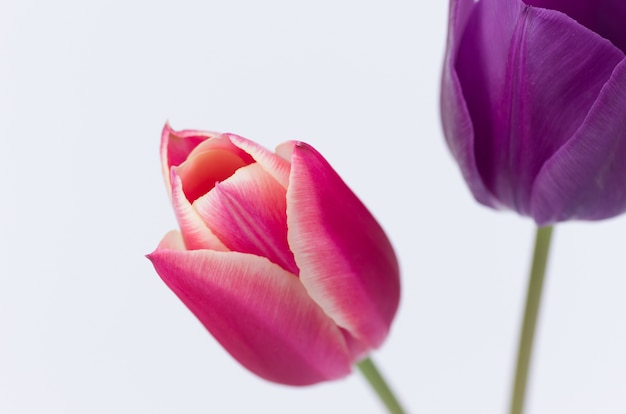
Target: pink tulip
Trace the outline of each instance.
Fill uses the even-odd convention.
[[[290,141],[281,144],[274,153],[241,136],[197,131],[174,131],[166,124],[162,134],[161,153],[164,174],[180,229],[167,234],[149,258],[164,281],[231,355],[249,370],[268,380],[289,385],[304,385],[343,377],[349,373],[353,364],[381,345],[387,335],[399,301],[399,271],[394,251],[379,224],[321,155],[306,143]]]

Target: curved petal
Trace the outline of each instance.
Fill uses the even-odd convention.
[[[339,329],[310,298],[296,276],[263,258],[257,256],[232,252],[196,251],[181,251],[175,236],[169,235],[149,257],[158,273],[164,281],[233,357],[252,372],[268,380],[289,385],[305,385],[346,376],[350,371],[351,358],[345,342]]]
[[[519,83],[517,69],[521,72],[519,58],[526,26],[526,9],[520,0],[482,0],[477,3],[467,21],[465,29],[459,41],[457,58],[454,64],[473,130],[472,155],[482,183],[498,201],[487,206],[504,207],[519,210],[517,196],[524,193],[516,184],[508,160],[512,150],[511,145],[519,138],[512,133],[511,126],[517,121],[510,119],[516,112],[512,110],[514,103],[509,101],[518,90]]]
[[[474,128],[476,161],[484,183],[503,204],[525,215],[530,215],[530,199],[533,183],[542,166],[577,130],[615,67],[623,57],[623,53],[609,42],[561,12],[528,6],[517,0],[480,0],[469,20],[460,46],[456,69]]]
[[[616,68],[611,78],[604,86],[597,100],[581,126],[572,139],[557,152],[544,166],[536,181],[533,200],[533,215],[539,226],[570,219],[598,220],[615,216],[626,211],[626,133],[626,58]]]
[[[258,163],[262,166],[264,170],[268,173],[284,187],[287,188],[289,176],[289,163],[277,155],[256,143],[240,136],[228,133],[223,135],[227,137],[233,144],[247,153]]]
[[[626,30],[624,30],[624,22],[626,22],[626,3],[622,0],[588,0],[584,1],[560,0],[524,0],[527,4],[548,9],[556,10],[564,13],[592,31],[609,40],[617,47],[626,53]]]
[[[204,222],[229,250],[262,256],[295,274],[299,273],[287,241],[286,200],[286,190],[257,163],[239,169],[228,179],[216,185],[214,189],[196,201],[193,206]]]
[[[221,135],[213,132],[207,132],[195,130],[174,131],[167,122],[163,129],[161,139],[160,152],[162,169],[168,192],[171,194],[170,183],[170,170],[172,166],[177,166],[184,162],[191,151],[202,142],[212,137]]]
[[[172,168],[171,175],[171,186],[172,190],[171,194],[174,211],[182,233],[186,246],[188,250],[208,249],[212,250],[225,251],[229,250],[213,233],[194,209],[187,199],[183,191],[181,179],[177,174],[174,168]]]
[[[393,249],[383,230],[366,208],[319,153],[305,143],[297,143],[293,148],[290,182],[287,192],[288,241],[300,271],[300,279],[311,296],[336,323],[356,338],[371,347],[378,347],[386,336],[399,303],[399,268]]]
[[[171,250],[186,250],[184,241],[180,232],[176,230],[172,230],[167,233],[159,243],[156,250],[168,249]],[[146,256],[149,257],[150,255]]]
[[[450,0],[447,47],[442,77],[440,108],[444,133],[448,147],[459,165],[463,176],[476,200],[485,205],[495,208],[499,208],[499,203],[483,182],[476,163],[475,154],[475,140],[472,122],[463,94],[462,88],[455,68],[459,47],[468,19],[476,5],[475,0]]]
[[[242,150],[232,144],[230,140],[222,136],[219,136],[205,141],[200,144],[191,152],[183,163],[174,168],[180,177],[183,184],[183,190],[188,200],[193,203],[197,199],[207,193],[214,187],[216,183],[227,179],[239,169],[254,162],[251,156]]]
[[[293,147],[299,142],[294,140],[290,140],[284,142],[280,144],[276,147],[275,152],[278,156],[290,163],[291,163],[291,159],[293,152]]]

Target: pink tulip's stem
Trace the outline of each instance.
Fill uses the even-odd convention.
[[[536,328],[544,278],[549,251],[553,227],[551,226],[537,228],[535,242],[534,255],[531,269],[526,301],[526,305],[520,338],[518,352],[517,364],[510,409],[510,414],[522,414],[524,410],[525,397],[534,336]]]
[[[390,414],[404,414],[405,412],[399,402],[370,358],[366,358],[357,364],[360,370],[377,394],[388,410]]]

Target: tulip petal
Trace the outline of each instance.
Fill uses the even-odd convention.
[[[256,143],[240,136],[233,134],[224,134],[233,144],[246,152],[257,162],[262,166],[264,170],[268,173],[284,187],[287,188],[289,176],[289,163],[282,158]]]
[[[212,137],[221,135],[213,132],[207,132],[195,130],[174,131],[167,122],[162,131],[160,150],[162,169],[168,191],[170,191],[170,170],[172,166],[177,166],[184,162],[191,151],[202,142]]]
[[[187,199],[183,191],[181,179],[172,167],[171,176],[171,193],[173,208],[183,236],[187,249],[191,250],[206,249],[225,251],[229,250],[213,233],[194,209]]]
[[[286,189],[262,168],[258,162],[239,169],[230,177],[221,183],[216,184],[215,188],[206,195],[200,198],[193,204],[194,208],[209,228],[229,250],[262,256],[295,274],[299,273],[287,241],[286,200]]]
[[[543,164],[576,132],[615,67],[623,57],[623,53],[607,40],[592,32],[561,12],[527,6],[518,0],[482,0],[477,3],[464,32],[455,66],[474,128],[475,140],[474,144],[476,161],[484,184],[505,205],[523,214],[530,215],[530,196],[533,183]]]
[[[184,241],[182,235],[178,230],[172,230],[167,233],[160,242],[156,250],[168,249],[169,250],[178,250],[182,251],[186,250],[185,242]]]
[[[250,155],[232,144],[229,139],[219,136],[205,141],[199,145],[189,154],[187,159],[183,163],[176,167],[174,167],[182,182],[184,192],[188,200],[192,202],[207,193],[214,187],[216,183],[225,180],[232,175],[238,169],[254,162]]]
[[[342,377],[350,373],[351,357],[342,334],[339,329],[310,298],[296,276],[284,270],[262,257],[234,252],[217,252],[204,250],[190,251],[181,251],[175,236],[170,233],[155,252],[148,256],[160,276],[219,342],[234,358],[251,371],[268,380],[290,385],[306,385]]]
[[[440,105],[444,135],[450,150],[460,166],[461,172],[477,201],[485,205],[495,208],[499,208],[500,204],[497,199],[485,185],[482,179],[476,163],[475,154],[475,140],[472,122],[463,94],[459,78],[455,68],[459,46],[469,18],[477,4],[474,0],[451,0],[450,4],[447,47],[442,78],[442,88]]]
[[[311,296],[338,325],[371,348],[379,346],[386,336],[399,302],[399,268],[393,249],[383,230],[366,208],[321,155],[307,144],[297,143],[293,148],[290,182],[287,192],[288,239],[300,271],[300,279]]]
[[[626,58],[615,69],[611,78],[604,86],[598,98],[580,128],[569,142],[565,145],[546,163],[537,179],[533,195],[533,216],[540,225],[571,219],[599,220],[615,216],[626,211],[626,133]]]
[[[526,4],[533,6],[560,11],[564,13],[592,31],[609,40],[617,47],[626,53],[626,32],[623,27],[626,21],[626,2],[622,0],[590,0],[584,1],[562,0],[524,0]]]

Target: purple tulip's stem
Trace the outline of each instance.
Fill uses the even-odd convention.
[[[536,328],[544,278],[549,251],[553,227],[547,226],[538,228],[536,233],[534,253],[529,282],[526,301],[526,305],[520,338],[518,352],[517,364],[510,409],[510,414],[522,414],[524,410],[525,397],[534,336]]]
[[[356,364],[364,376],[368,381],[388,410],[392,414],[404,414],[405,412],[399,402],[370,358],[367,358]]]

